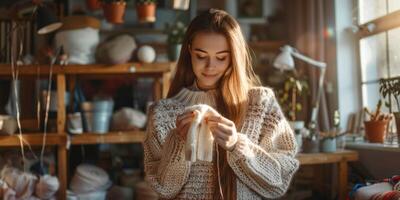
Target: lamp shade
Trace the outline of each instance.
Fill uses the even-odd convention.
[[[56,15],[48,8],[43,6],[39,6],[37,10],[37,26],[38,34],[47,34],[52,32],[56,30],[62,26],[62,23],[58,21]]]
[[[282,70],[293,70],[295,66],[294,64],[294,60],[291,54],[292,53],[292,49],[291,47],[286,45],[287,46],[282,47],[281,49],[281,53],[278,55],[273,64],[275,68]]]

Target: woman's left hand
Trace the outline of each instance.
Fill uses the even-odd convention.
[[[206,117],[206,121],[208,124],[215,140],[218,144],[226,150],[231,151],[233,150],[238,139],[238,132],[237,134],[235,123],[230,120],[220,115],[219,116],[213,115],[212,116],[208,116]]]

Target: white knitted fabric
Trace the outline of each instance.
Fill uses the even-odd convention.
[[[185,108],[185,112],[198,110],[200,112],[195,115],[190,127],[188,131],[185,148],[185,154],[186,160],[194,162],[199,160],[200,161],[206,161],[210,162],[213,160],[214,140],[211,131],[209,127],[205,121],[206,113],[218,113],[213,108],[205,104],[200,104]]]
[[[239,135],[238,141],[232,152],[227,152],[228,163],[236,175],[237,199],[245,199],[278,198],[286,192],[291,180],[299,165],[295,158],[296,146],[294,135],[277,102],[271,89],[263,87],[257,87],[249,91],[249,103],[248,108],[244,114],[244,119],[237,128]],[[159,101],[152,106],[149,111],[149,122],[146,137],[144,143],[146,180],[162,199],[212,199],[217,186],[216,179],[217,173],[213,166],[215,161],[209,162],[200,161],[190,162],[185,160],[185,141],[177,136],[175,122],[178,115],[184,112],[186,107],[198,104],[208,104],[215,109],[215,92],[194,91],[184,88],[175,97]]]

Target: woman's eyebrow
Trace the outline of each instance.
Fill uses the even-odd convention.
[[[204,53],[208,53],[208,52],[199,48],[196,48],[193,50],[203,52]]]
[[[229,53],[231,52],[228,50],[223,50],[218,52],[215,54]],[[203,52],[204,53],[208,53],[208,52],[199,48],[196,48],[193,50]]]
[[[231,52],[228,50],[222,50],[224,51],[220,51],[215,54],[229,53]]]

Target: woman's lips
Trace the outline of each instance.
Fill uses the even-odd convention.
[[[218,75],[216,74],[203,74],[205,73],[201,74],[206,77],[214,77]]]

